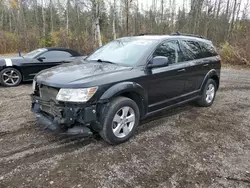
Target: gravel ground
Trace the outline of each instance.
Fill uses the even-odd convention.
[[[40,129],[33,115],[30,111],[30,103],[28,94],[31,94],[31,87],[29,83],[15,88],[0,88],[0,187],[54,187],[58,188],[71,187],[109,187],[134,187],[138,188],[147,187],[161,188],[190,187],[212,187],[216,188],[223,187],[227,188],[232,187],[240,188],[250,187],[250,71],[225,69],[222,72],[221,86],[214,104],[211,108],[199,108],[192,104],[186,105],[176,109],[162,113],[141,123],[136,136],[129,141],[118,146],[110,146],[98,137],[86,140],[79,138],[69,138],[56,135]]]

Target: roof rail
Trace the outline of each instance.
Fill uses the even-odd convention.
[[[140,36],[149,35],[147,33],[141,33],[137,35],[135,36]]]
[[[160,35],[156,33],[141,33],[134,36],[139,36],[152,35]]]
[[[199,35],[191,34],[181,33],[177,31],[176,33],[173,33],[169,35],[176,36],[188,36],[192,37],[203,38],[203,36]]]

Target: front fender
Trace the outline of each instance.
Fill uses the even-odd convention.
[[[112,98],[119,96],[126,93],[135,93],[140,96],[142,101],[141,101],[143,110],[141,113],[142,116],[146,114],[148,112],[146,111],[148,104],[148,97],[147,93],[144,88],[140,85],[136,83],[132,82],[121,82],[123,83],[119,83],[111,87],[101,96],[100,101],[107,101]]]

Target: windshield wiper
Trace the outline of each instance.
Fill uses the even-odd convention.
[[[110,61],[99,59],[98,58],[97,62],[102,62],[112,64],[117,64],[115,63]]]

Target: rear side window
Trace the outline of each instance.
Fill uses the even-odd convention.
[[[202,54],[202,55],[204,58],[209,57],[217,56],[218,54],[215,48],[212,44],[211,42],[211,44],[203,42],[199,42],[200,46],[201,46]]]
[[[200,46],[198,42],[194,41],[184,40],[186,41],[181,41],[183,49],[183,53],[185,57],[186,62],[187,61],[196,59],[200,59],[203,58],[202,53],[201,47]]]

